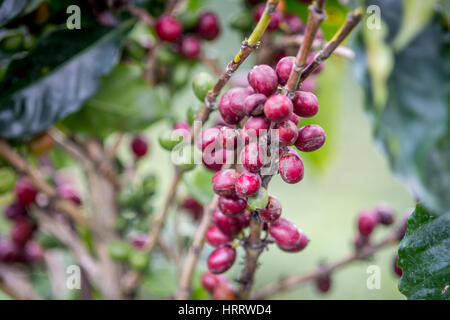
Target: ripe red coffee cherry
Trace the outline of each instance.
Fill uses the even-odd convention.
[[[17,260],[20,254],[19,249],[15,244],[10,241],[6,239],[0,238],[0,262],[7,263],[11,263]]]
[[[281,178],[287,183],[292,184],[297,183],[303,179],[304,173],[304,166],[302,161],[299,156],[291,154],[286,154],[281,157],[279,161],[279,170]]]
[[[269,225],[269,233],[274,240],[277,244],[282,250],[288,250],[296,247],[301,239],[300,232],[294,224],[288,220],[283,218],[279,218],[274,222]]]
[[[207,231],[206,236],[206,241],[213,246],[217,246],[228,243],[228,242],[232,241],[232,237],[229,236],[222,233],[215,225],[211,225]]]
[[[218,204],[218,206],[222,213],[228,216],[232,217],[236,217],[242,214],[245,210],[247,206],[247,202],[246,199],[240,196],[236,195],[229,197],[219,197]]]
[[[197,140],[197,146],[199,150],[204,151],[207,147],[211,145],[212,146],[207,149],[211,151],[215,148],[214,147],[218,145],[218,138],[220,134],[220,129],[216,127],[212,127],[204,129],[203,129],[199,136]]]
[[[398,255],[395,255],[393,262],[393,267],[395,274],[399,277],[401,277],[403,272],[401,268],[398,265]]]
[[[298,137],[294,145],[301,151],[306,152],[310,152],[314,151],[318,149],[325,143],[326,137],[324,130],[320,126],[312,124],[313,125],[307,125],[299,129],[298,133]]]
[[[282,58],[277,64],[275,69],[278,79],[279,84],[284,86],[287,82],[295,62],[295,57],[291,56],[287,56],[287,57]]]
[[[293,109],[293,105],[290,99],[283,95],[279,94],[271,97],[267,100],[264,106],[264,113],[267,118],[272,121],[277,122],[281,122],[289,119],[292,114]]]
[[[244,117],[235,113],[231,110],[230,98],[232,93],[232,91],[227,91],[229,92],[224,93],[221,98],[219,104],[219,111],[224,121],[229,124],[232,125],[239,123],[243,118]]]
[[[131,143],[131,148],[133,152],[136,157],[137,158],[144,157],[148,150],[148,144],[146,140],[142,137],[138,136],[136,137],[134,137]]]
[[[281,204],[277,198],[270,196],[269,197],[269,201],[267,205],[264,209],[259,210],[258,213],[261,219],[266,222],[273,222],[279,218],[281,214],[282,210],[282,208]]]
[[[214,299],[217,300],[236,300],[234,292],[233,287],[230,283],[226,282],[219,282],[217,286],[215,288],[213,294]]]
[[[35,228],[34,227],[27,219],[22,219],[15,221],[15,222],[11,229],[11,239],[14,243],[15,244],[19,246],[24,246],[27,241],[30,240],[33,234]]]
[[[181,208],[187,211],[192,217],[196,221],[200,219],[203,213],[203,205],[194,198],[190,196],[187,196],[184,200],[181,205]]]
[[[179,39],[182,33],[182,27],[178,20],[170,16],[163,16],[158,18],[155,25],[155,29],[158,36],[161,40],[173,42]]]
[[[214,274],[208,271],[206,271],[202,276],[201,281],[204,288],[211,293],[213,292],[215,288],[220,284],[218,283],[227,282],[227,280],[224,275],[220,275]]]
[[[141,233],[134,235],[131,239],[131,243],[134,248],[141,249],[148,243],[149,239],[148,235],[143,233]]]
[[[67,183],[63,183],[58,186],[58,190],[57,190],[60,196],[65,199],[72,201],[73,203],[77,205],[81,205],[82,201],[80,196],[76,189],[71,185]]]
[[[218,18],[213,12],[207,11],[200,13],[198,24],[196,30],[197,34],[204,39],[209,40],[209,41],[213,40],[218,36],[220,32],[220,28]]]
[[[244,111],[246,115],[252,115],[256,116],[258,115],[262,115],[264,110],[264,105],[267,99],[268,98],[264,95],[259,93],[255,93],[255,94],[250,95],[245,99],[244,104]]]
[[[193,35],[188,35],[182,38],[179,49],[181,54],[185,57],[190,59],[194,59],[196,58],[200,55],[201,49],[201,43],[198,37],[197,37]]]
[[[217,172],[212,179],[212,186],[215,193],[221,196],[229,197],[235,194],[235,184],[240,174],[237,170],[233,169],[226,169]]]
[[[291,14],[287,14],[289,15],[285,15],[284,20],[288,28],[288,32],[291,34],[296,34],[304,30],[304,26],[305,27],[300,18],[295,15]]]
[[[361,235],[366,236],[370,235],[374,229],[378,222],[377,215],[376,211],[370,210],[365,210],[360,213],[358,219],[358,229]]]
[[[269,24],[267,28],[269,30],[274,30],[278,29],[280,23],[283,19],[283,15],[281,11],[276,9],[272,16]],[[266,4],[261,4],[254,8],[254,16],[255,22],[258,22],[261,18],[264,12]]]
[[[242,196],[245,197],[251,196],[257,193],[261,185],[261,179],[259,175],[254,173],[248,172],[243,172],[239,177],[236,182],[235,187],[237,193]]]
[[[235,218],[234,218],[224,215],[220,210],[216,209],[213,213],[213,219],[214,223],[220,231],[226,235],[233,237],[240,233],[242,231],[243,227],[243,220],[239,218],[241,217]]]
[[[269,66],[264,64],[258,65],[253,67],[248,74],[248,81],[251,86],[255,91],[256,93],[260,93],[269,96],[276,92],[278,84],[278,80],[276,72]]]
[[[250,211],[246,210],[244,213],[236,218],[237,219],[239,220],[241,227],[241,229],[247,228],[250,224],[250,219],[251,215]]]
[[[392,225],[394,221],[393,210],[393,209],[386,204],[381,204],[376,207],[376,209],[378,222],[383,225]]]
[[[38,191],[28,178],[24,177],[21,177],[17,182],[15,188],[15,192],[18,202],[25,206],[27,206],[31,204],[35,201]]]
[[[252,142],[245,146],[240,155],[240,160],[245,169],[251,172],[257,172],[263,165],[265,161],[265,150],[256,143]]]
[[[238,134],[235,129],[224,126],[220,128],[220,130],[218,138],[219,143],[222,147],[223,148],[229,150],[233,150],[237,148],[237,142]]]
[[[296,244],[293,247],[289,248],[284,248],[280,246],[279,247],[284,251],[292,253],[298,252],[304,249],[307,245],[309,241],[306,235],[300,230],[299,231],[300,237]]]
[[[245,116],[246,114],[244,107],[245,99],[253,93],[246,88],[238,88],[234,90],[233,90],[230,96],[230,107],[232,112],[241,116]]]
[[[209,271],[215,274],[219,274],[223,273],[229,269],[233,264],[235,260],[236,256],[236,251],[234,247],[228,244],[216,248],[209,256],[207,260],[207,263]]]
[[[20,203],[16,202],[16,203],[11,204],[7,207],[6,208],[4,212],[5,217],[11,220],[18,220],[26,217],[27,215],[27,211],[25,207]]]
[[[224,149],[220,149],[218,150],[214,150],[210,152],[207,151],[203,152],[202,157],[202,161],[204,166],[208,169],[212,171],[218,171],[222,169],[223,165],[223,164],[227,163],[227,159],[230,159],[233,155],[233,151]]]
[[[294,144],[297,139],[298,135],[298,131],[297,127],[295,123],[289,120],[286,120],[275,125],[274,128],[278,130],[279,144],[281,146],[289,146]]]
[[[307,118],[316,115],[319,109],[319,103],[317,97],[313,93],[309,92],[301,91],[297,91],[292,101],[293,103],[293,112],[299,116]]]
[[[262,116],[252,116],[246,122],[244,127],[247,132],[250,136],[255,135],[258,137],[262,136],[265,133],[267,133],[267,131],[270,127],[270,122],[266,117]]]
[[[327,275],[323,275],[317,278],[316,282],[316,286],[319,291],[323,293],[325,293],[329,291],[331,286],[331,278],[329,274],[325,274]]]
[[[291,121],[297,126],[299,122],[300,118],[294,113],[292,113],[291,117],[288,119]]]

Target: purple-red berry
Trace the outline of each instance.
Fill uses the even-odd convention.
[[[236,113],[232,111],[230,101],[231,95],[233,91],[229,91],[225,93],[224,93],[221,98],[219,104],[219,111],[222,117],[225,122],[231,125],[234,125],[238,123],[242,120],[244,116],[236,114]]]
[[[140,136],[136,136],[138,137],[134,137],[131,143],[131,148],[136,158],[140,158],[146,155],[146,154],[148,150],[148,145],[147,140]]]
[[[289,119],[292,114],[293,110],[293,105],[290,99],[283,95],[279,94],[271,97],[267,100],[264,106],[264,113],[267,118],[271,121],[277,122],[281,122]]]
[[[282,208],[280,201],[276,198],[271,196],[269,196],[269,201],[267,205],[264,209],[259,210],[258,213],[260,217],[263,221],[268,222],[270,223],[275,221],[281,216]]]
[[[380,204],[375,209],[377,213],[378,222],[383,225],[392,225],[394,221],[394,212],[392,208],[386,204]]]
[[[229,197],[235,194],[235,184],[240,174],[237,170],[233,169],[224,169],[226,170],[221,170],[214,174],[212,181],[212,186],[215,193],[221,196]]]
[[[27,215],[27,211],[25,207],[20,203],[18,202],[14,202],[16,203],[11,204],[7,207],[5,209],[4,213],[5,217],[11,220],[18,220],[26,217]]]
[[[393,269],[395,273],[398,277],[401,277],[403,272],[401,268],[398,265],[398,255],[395,255],[394,259],[393,260]]]
[[[197,34],[204,39],[208,40],[210,41],[216,39],[220,32],[220,27],[218,18],[215,13],[214,13],[210,11],[205,11],[200,14],[198,24],[196,30]]]
[[[325,293],[329,291],[331,287],[331,278],[329,274],[319,276],[316,280],[316,286],[319,291],[323,293]]]
[[[25,177],[21,177],[17,182],[15,188],[15,192],[18,202],[25,206],[27,206],[35,202],[36,197],[38,193],[38,192],[37,188],[33,185],[29,179]]]
[[[302,161],[298,155],[289,154],[285,154],[280,158],[279,163],[279,170],[281,178],[287,183],[292,184],[297,183],[303,179],[304,175],[304,166]]]
[[[297,139],[298,135],[298,131],[297,126],[293,121],[287,120],[282,122],[278,123],[274,126],[274,129],[278,130],[279,146],[289,146],[294,144]]]
[[[243,197],[236,195],[229,197],[219,197],[218,203],[218,207],[221,211],[224,214],[231,217],[236,217],[242,214],[245,210],[247,206],[247,200]]]
[[[267,98],[264,94],[258,93],[254,93],[256,94],[249,95],[245,100],[243,109],[246,115],[252,115],[256,116],[258,115],[262,115],[264,111],[264,105],[267,99]]]
[[[308,241],[307,237],[301,232],[297,228],[293,223],[288,220],[283,218],[279,218],[274,222],[269,224],[269,233],[281,250],[292,252],[289,250],[294,250],[299,251],[307,245]]]
[[[212,152],[218,144],[218,140],[220,133],[220,129],[216,127],[211,127],[202,130],[197,140],[197,146],[199,150],[204,151],[209,146],[211,146],[207,149]]]
[[[207,260],[207,263],[209,271],[215,274],[219,274],[223,273],[229,269],[233,264],[235,260],[236,256],[236,251],[234,247],[228,244],[226,244],[216,248],[209,256]]]
[[[358,229],[360,234],[364,236],[368,236],[372,233],[374,229],[377,224],[378,220],[376,211],[370,210],[361,211],[358,217]]]
[[[22,219],[15,221],[15,222],[12,227],[10,236],[13,243],[20,247],[24,246],[27,242],[29,240],[30,240],[34,232],[35,228],[30,222],[28,219]]]
[[[276,66],[275,70],[277,75],[279,84],[284,86],[287,82],[295,62],[295,57],[291,56],[287,56],[279,60],[279,61]]]
[[[181,205],[181,208],[187,211],[192,217],[196,221],[200,219],[203,213],[203,206],[199,201],[194,198],[190,196],[187,196],[184,200]]]
[[[58,186],[58,192],[61,197],[70,201],[77,205],[81,205],[82,201],[80,195],[76,189],[71,185],[67,183],[64,183]]]
[[[294,145],[301,151],[306,152],[311,152],[316,150],[320,148],[325,143],[326,137],[324,130],[318,125],[310,124],[312,125],[307,125],[299,129],[298,133],[298,137]]]
[[[293,112],[299,116],[307,118],[316,115],[319,109],[319,103],[317,97],[313,93],[304,91],[297,91],[292,101],[293,103]]]
[[[244,127],[249,137],[261,137],[264,133],[268,133],[267,132],[270,127],[270,122],[266,117],[262,116],[253,116],[249,118],[248,118],[247,122],[246,122]]]
[[[248,81],[251,86],[255,91],[256,93],[260,93],[269,96],[276,92],[278,84],[278,80],[276,72],[270,66],[262,64],[263,65],[258,65],[253,67],[248,74]]]
[[[217,246],[225,244],[231,242],[233,238],[221,232],[215,225],[211,225],[207,231],[206,234],[206,241],[213,246]]]
[[[234,218],[224,215],[220,210],[216,209],[213,213],[213,221],[217,228],[223,233],[228,236],[233,237],[240,233],[244,227],[243,221],[244,223],[245,221],[240,217]]]
[[[179,39],[182,33],[182,27],[178,20],[173,17],[169,16],[162,16],[156,21],[155,28],[156,32],[158,36],[161,40],[173,42]]]
[[[246,112],[244,108],[244,104],[245,100],[248,96],[252,95],[254,93],[250,92],[247,88],[237,88],[232,91],[230,95],[230,107],[232,112],[241,116],[245,116]]]
[[[203,286],[208,292],[213,293],[214,289],[222,282],[227,282],[227,280],[225,276],[224,275],[220,275],[214,274],[208,271],[207,271],[202,275],[201,280]]]
[[[193,59],[198,58],[201,52],[201,42],[199,38],[193,35],[188,35],[184,37],[183,37],[180,44],[179,49],[181,54],[185,57],[189,59]]]
[[[235,186],[236,192],[240,195],[244,197],[255,195],[258,191],[261,185],[261,179],[259,175],[254,173],[248,172],[243,172],[239,177],[236,182]]]
[[[251,172],[258,172],[263,165],[265,161],[265,152],[263,148],[256,143],[252,142],[245,146],[240,155],[240,160],[245,169]]]

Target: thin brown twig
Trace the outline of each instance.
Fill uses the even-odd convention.
[[[15,299],[26,300],[40,300],[41,298],[38,293],[34,290],[33,286],[26,273],[18,268],[15,268],[12,266],[0,263],[0,283],[2,283],[2,290],[5,290],[6,293]]]

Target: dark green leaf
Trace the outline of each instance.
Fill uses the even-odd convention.
[[[399,290],[410,299],[450,299],[450,212],[437,218],[432,216],[424,207],[418,204],[414,213],[409,217],[407,231],[406,235],[400,244],[398,266],[403,269],[403,274],[399,284]]]
[[[4,25],[9,21],[18,15],[23,10],[27,3],[27,0],[3,0],[1,4],[0,5],[0,27]]]
[[[105,77],[99,90],[85,105],[79,112],[68,117],[64,122],[71,130],[95,135],[103,137],[117,130],[127,132],[140,131],[161,118],[167,113],[170,107],[167,90],[163,87],[150,88],[147,82],[143,79],[140,68],[134,65],[129,65],[119,64],[110,75]]]
[[[121,42],[132,26],[133,22],[129,21],[116,28],[105,27],[83,28],[79,30],[57,30],[43,37],[31,53],[25,58],[13,61],[10,65],[0,85],[0,91],[2,95],[0,99],[0,137],[21,137],[38,133],[50,127],[53,123],[78,110],[85,101],[97,91],[100,76],[109,73],[118,60]]]

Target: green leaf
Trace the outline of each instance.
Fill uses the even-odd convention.
[[[0,5],[0,28],[19,14],[21,13],[21,12],[27,4],[27,0],[3,0],[1,4]]]
[[[212,176],[215,174],[202,166],[197,166],[197,168],[191,172],[185,175],[182,180],[189,194],[198,200],[203,204],[206,204],[210,201],[214,194],[211,186]]]
[[[365,72],[366,96],[366,105],[374,120],[376,136],[389,158],[392,170],[401,177],[424,204],[438,215],[450,210],[450,198],[447,193],[450,188],[450,105],[449,101],[450,91],[450,42],[440,18],[436,16],[406,47],[394,54],[394,67],[386,83],[388,90],[385,104],[380,108],[376,108],[373,85],[368,80],[370,75]],[[389,28],[388,42],[399,27],[399,22],[393,16],[401,16],[401,8],[394,2],[372,1],[381,7],[381,12],[389,12],[385,20]],[[367,69],[367,52],[357,59],[356,65]]]
[[[406,234],[400,245],[398,265],[404,271],[399,283],[399,290],[409,299],[450,299],[450,292],[449,288],[450,282],[450,212],[437,218],[433,216],[422,206],[418,204],[414,213],[409,217]]]
[[[104,137],[115,131],[131,132],[140,131],[156,121],[160,120],[168,111],[170,107],[167,89],[159,86],[152,89],[142,77],[142,71],[139,67],[132,65],[119,64],[108,76],[104,77],[100,89],[85,105],[79,112],[68,117],[64,122],[71,130],[91,134],[102,137]]]
[[[118,60],[121,42],[134,22],[130,20],[115,28],[103,27],[84,28],[79,30],[58,30],[50,33],[42,38],[33,51],[25,58],[11,62],[6,73],[0,85],[0,91],[3,95],[0,99],[0,136],[10,138],[31,135],[42,131],[50,127],[53,123],[78,110],[86,100],[98,90],[100,76],[109,73]]]

